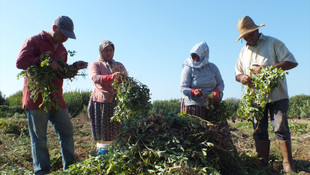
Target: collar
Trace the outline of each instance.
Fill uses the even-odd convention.
[[[42,40],[50,40],[50,36],[47,34],[48,33],[42,30],[40,34],[39,34]]]
[[[261,33],[260,32],[260,36],[257,42],[254,46],[249,46],[251,45],[245,44],[249,47],[254,47],[258,45],[261,41],[265,39],[265,36]]]

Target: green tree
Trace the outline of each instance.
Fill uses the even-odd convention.
[[[22,91],[19,91],[5,99],[3,103],[0,106],[0,117],[10,117],[14,115],[16,113],[22,114],[23,113],[22,104]]]
[[[5,95],[1,93],[3,92],[0,91],[0,105],[2,105],[5,101]]]
[[[295,118],[299,119],[304,118],[310,118],[310,96],[308,95],[298,95],[291,97],[289,100],[289,104],[288,117],[291,118]]]
[[[22,108],[22,95],[23,95],[21,90],[17,92],[10,96],[5,100],[4,104],[9,106],[12,107],[18,108]]]
[[[181,103],[179,99],[173,99],[169,100],[157,100],[153,102],[152,107],[152,113],[155,114],[162,114],[166,116],[170,114],[178,114],[180,111],[180,107]]]
[[[83,109],[83,107],[88,105],[89,97],[90,92],[73,91],[71,92],[67,92],[63,94],[64,99],[67,105],[69,113],[71,117],[76,117]]]
[[[231,118],[233,119],[237,117],[237,113],[239,102],[240,104],[240,99],[232,98],[228,98],[224,100],[226,104],[226,109],[229,114],[231,114]]]

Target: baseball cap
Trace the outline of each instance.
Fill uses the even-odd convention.
[[[74,25],[72,20],[67,16],[60,16],[55,19],[54,24],[55,25],[63,32],[63,34],[69,38],[76,39],[76,37],[74,31]]]

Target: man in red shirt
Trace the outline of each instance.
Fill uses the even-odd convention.
[[[54,128],[59,139],[63,158],[63,165],[65,170],[69,165],[75,162],[73,134],[73,128],[63,96],[63,78],[55,78],[53,82],[58,90],[52,95],[56,96],[59,101],[60,110],[54,108],[46,112],[39,108],[39,106],[42,102],[42,97],[41,93],[35,103],[31,97],[30,98],[31,92],[28,86],[28,80],[25,76],[23,95],[23,107],[28,118],[29,131],[31,139],[34,173],[37,174],[48,174],[50,171],[50,160],[47,145],[47,140],[46,136],[48,120]],[[43,31],[39,34],[32,36],[25,41],[18,56],[16,64],[17,68],[26,70],[29,67],[33,65],[40,64],[40,55],[49,51],[52,60],[51,67],[53,71],[63,70],[56,60],[63,59],[67,63],[67,51],[63,44],[65,42],[70,38],[75,39],[74,25],[71,19],[66,16],[59,16],[55,20],[51,30],[47,32]],[[82,61],[77,61],[72,66],[77,70],[87,68],[88,64]]]

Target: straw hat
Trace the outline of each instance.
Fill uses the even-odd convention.
[[[266,25],[262,24],[258,26],[254,23],[254,21],[248,16],[246,16],[244,17],[238,21],[238,25],[239,37],[236,41],[236,42],[238,41],[245,35],[262,27]]]

